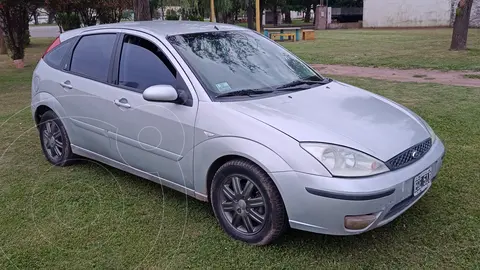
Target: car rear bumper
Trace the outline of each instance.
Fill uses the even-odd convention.
[[[296,172],[281,172],[272,174],[283,198],[289,218],[289,223],[292,228],[325,234],[344,235],[359,234],[384,225],[395,219],[414,204],[429,190],[431,186],[417,196],[413,196],[413,178],[430,167],[432,168],[432,180],[436,177],[442,165],[445,150],[441,141],[437,139],[428,153],[418,161],[408,166],[398,170],[371,177],[355,179],[346,179],[326,177]],[[345,216],[370,215],[374,216],[374,221],[368,226],[362,229],[352,230],[345,228]]]

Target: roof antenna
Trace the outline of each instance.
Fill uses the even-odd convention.
[[[216,26],[213,27],[217,30],[218,30],[220,29]]]

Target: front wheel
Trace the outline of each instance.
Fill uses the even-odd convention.
[[[287,216],[283,201],[278,190],[268,175],[261,168],[249,161],[240,159],[230,161],[221,166],[214,176],[211,187],[210,193],[213,210],[223,230],[233,238],[239,240],[256,245],[265,245],[270,243],[282,235],[287,227]]]

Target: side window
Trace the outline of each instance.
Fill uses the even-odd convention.
[[[61,68],[61,66],[63,59],[68,52],[72,44],[72,39],[70,39],[64,42],[63,42],[51,51],[45,55],[44,60],[48,65],[54,68],[59,69]]]
[[[99,34],[95,35],[85,36],[81,38],[74,50],[70,70],[75,73],[100,81],[105,82],[107,81],[110,63],[111,60],[116,38],[116,34]]]
[[[176,86],[176,70],[163,53],[156,45],[144,39],[138,37],[126,35],[123,41],[119,70],[119,85],[130,87],[135,91],[141,93],[147,88],[154,85],[158,85],[162,84]]]

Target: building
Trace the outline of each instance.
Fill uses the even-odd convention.
[[[363,27],[422,27],[449,26],[453,24],[454,19],[457,6],[459,0],[364,0],[363,23]],[[480,0],[474,0],[471,17],[470,27],[480,27]]]

